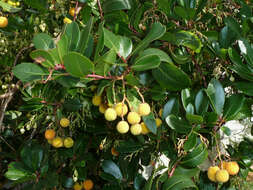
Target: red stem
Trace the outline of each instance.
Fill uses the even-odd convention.
[[[77,13],[76,15],[78,6],[78,1],[76,1],[76,3],[74,15],[74,20],[73,18],[74,22],[76,19]]]

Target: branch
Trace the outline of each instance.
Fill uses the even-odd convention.
[[[101,0],[97,0],[99,10],[100,14],[101,20],[104,20],[103,13],[100,1]]]

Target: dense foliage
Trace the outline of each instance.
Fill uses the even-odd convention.
[[[253,143],[248,137],[237,145],[224,147],[220,139],[220,130],[229,136],[230,130],[225,125],[227,121],[244,119],[252,117],[253,91],[252,2],[245,0],[154,0],[97,0],[62,1],[58,0],[26,0],[8,1],[0,0],[0,16],[8,18],[8,25],[0,27],[0,102],[0,180],[2,189],[63,189],[80,188],[77,184],[83,182],[84,189],[116,190],[120,189],[171,190],[189,189],[214,190],[250,189],[251,184],[246,181],[253,157]],[[227,180],[216,178],[220,183],[210,181],[202,164],[223,165],[222,161],[236,161],[240,167],[239,173],[229,175]],[[141,174],[145,166],[151,167],[152,172],[146,180]],[[170,160],[168,166],[161,163],[161,156],[166,156]]]

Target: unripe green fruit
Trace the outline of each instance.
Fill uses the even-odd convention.
[[[108,109],[107,108],[105,112],[104,116],[105,114],[105,119],[108,121],[112,121],[116,119],[117,118],[117,114],[115,110],[113,108],[109,108]]]
[[[130,112],[127,117],[128,122],[133,125],[139,123],[141,120],[140,115],[136,112]]]
[[[148,105],[150,104],[145,103],[141,103],[140,105],[139,103],[138,112],[140,115],[141,116],[146,116],[150,114],[151,110],[150,106]]]
[[[122,134],[127,133],[129,130],[129,124],[125,121],[121,121],[117,124],[117,128],[116,126],[118,132]]]
[[[142,126],[139,124],[135,124],[131,126],[130,130],[133,135],[140,135],[142,131]]]

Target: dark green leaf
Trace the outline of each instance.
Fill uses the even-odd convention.
[[[194,148],[197,143],[197,134],[195,133],[191,133],[188,137],[188,138],[184,144],[184,150],[187,151],[192,150],[190,149]]]
[[[161,62],[166,62],[172,64],[174,63],[172,61],[168,54],[163,51],[159,49],[153,48],[149,48],[145,50],[140,54],[140,57],[148,55],[151,55],[149,56],[154,55],[159,56]]]
[[[134,189],[137,190],[141,190],[145,182],[145,178],[143,178],[141,174],[137,174],[135,178],[134,179]]]
[[[170,115],[166,117],[166,122],[170,128],[174,130],[179,133],[189,133],[192,129],[192,127],[187,121],[180,119],[174,115]]]
[[[224,20],[226,24],[231,30],[237,34],[237,36],[241,36],[241,33],[240,26],[235,19],[231,17],[226,17],[228,18],[224,18],[226,19]]]
[[[209,104],[209,101],[207,96],[206,95],[204,90],[202,89],[200,90],[199,90],[195,98],[195,103],[196,113],[202,115],[206,112],[207,112]]]
[[[108,0],[110,1],[105,1],[105,3],[103,5],[103,9],[106,13],[118,10],[126,10],[131,9],[131,5],[130,0]]]
[[[173,114],[177,115],[179,111],[179,106],[178,99],[174,98],[172,98],[164,105],[162,115],[162,119],[164,119],[171,114]]]
[[[79,110],[80,110],[80,107],[81,109],[83,105],[81,103],[79,99],[75,98],[76,99],[70,99],[65,101],[63,105],[64,109],[69,112],[75,112]]]
[[[159,56],[155,55],[143,55],[145,56],[141,56],[137,58],[134,64],[134,65],[131,66],[132,69],[136,71],[143,71],[153,69],[159,67],[160,63],[160,59]]]
[[[76,22],[72,22],[72,23],[66,25],[65,32],[66,36],[67,35],[69,42],[69,51],[73,51],[76,50],[78,44],[80,39],[80,30],[78,24]]]
[[[147,116],[143,116],[142,118],[148,129],[154,134],[158,133],[157,132],[157,128],[155,119],[153,114],[151,113]]]
[[[191,123],[198,124],[202,124],[203,122],[203,117],[202,116],[188,113],[186,115],[186,119]]]
[[[102,163],[102,167],[105,173],[111,174],[113,176],[117,179],[122,180],[123,177],[121,172],[119,168],[113,161],[109,160],[104,160]]]
[[[237,89],[241,91],[245,94],[249,96],[253,96],[253,85],[252,85],[253,83],[251,82],[236,82],[232,84],[237,88]]]

